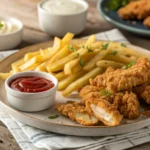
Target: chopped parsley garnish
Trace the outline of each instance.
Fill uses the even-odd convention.
[[[77,57],[80,57],[80,55],[81,54],[77,53]]]
[[[59,117],[58,115],[52,115],[54,116],[50,116],[47,118],[51,119],[55,119]]]
[[[73,52],[77,50],[75,49],[77,48],[73,47],[73,45],[70,45],[69,48],[69,50]]]
[[[92,52],[94,51],[90,48],[92,47],[88,45],[86,48],[87,48],[88,52]]]
[[[85,46],[83,45],[80,47],[85,48]]]
[[[1,21],[0,23],[0,27],[1,29],[4,25]]]
[[[80,66],[83,67],[84,65],[83,59],[81,58],[80,57],[79,62]]]
[[[102,50],[107,50],[109,43],[105,43],[107,44],[102,45]]]
[[[121,67],[124,69],[127,69],[131,67],[136,64],[136,61],[134,61],[130,63],[125,66]]]
[[[110,52],[109,55],[117,55],[118,51],[112,51],[114,52]]]
[[[100,92],[102,95],[106,97],[107,100],[112,94],[112,93],[103,89],[101,89]]]
[[[121,44],[122,47],[127,47],[126,44],[122,43]]]

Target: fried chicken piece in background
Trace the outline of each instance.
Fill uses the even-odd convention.
[[[146,17],[148,18],[145,18],[143,24],[144,22],[144,25],[150,28],[150,16]]]
[[[111,126],[115,126],[119,125],[123,117],[116,108],[117,107],[115,107],[106,100],[100,99],[90,99],[86,101],[85,102],[86,108],[89,113],[94,114],[95,117],[101,121],[106,125]]]
[[[101,88],[102,87],[106,87],[105,89],[113,93],[119,92],[125,90],[129,90],[138,85],[140,85],[148,81],[150,66],[150,61],[146,58],[139,58],[136,64],[131,67],[132,68],[126,69],[118,69],[112,72],[110,72],[99,75],[95,78],[94,79],[90,79],[90,83],[92,86],[96,86]]]
[[[140,105],[139,107],[139,102],[137,97],[135,93],[134,95],[134,93],[129,91],[125,91],[124,93],[118,93],[114,94],[114,99],[113,103],[122,115],[126,118],[131,119],[135,119],[139,117],[140,113],[139,109]]]
[[[135,87],[133,91],[137,94],[138,98],[144,101],[148,104],[150,104],[150,85],[143,84],[143,85],[136,87]]]
[[[69,117],[70,119],[75,121],[83,125],[90,126],[95,125],[99,123],[99,120],[93,116],[94,115],[88,113],[85,108],[85,105],[83,103],[75,102],[68,102],[65,104],[56,104],[56,110],[62,114]]]
[[[150,1],[148,0],[137,0],[139,1],[134,1],[129,3],[129,4],[124,7],[120,8],[118,11],[119,16],[124,19],[126,20],[131,19],[137,19],[142,20],[146,18],[146,17],[150,15]]]

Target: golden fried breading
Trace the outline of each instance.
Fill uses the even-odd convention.
[[[145,18],[143,24],[148,27],[150,28],[150,16],[149,16]]]
[[[99,123],[97,122],[99,122],[97,118],[96,118],[91,114],[90,114],[86,111],[85,106],[83,103],[75,102],[69,102],[65,104],[56,104],[56,110],[60,112],[62,114],[69,117],[71,119],[83,125],[89,126],[91,125],[95,125]]]
[[[131,2],[127,5],[126,6],[119,9],[118,12],[119,16],[124,19],[139,19],[141,20],[145,18],[150,15],[150,1],[148,0],[138,0],[140,1],[135,1]]]
[[[150,85],[147,85],[145,84],[134,88],[134,92],[136,93],[139,98],[140,99],[144,100],[146,103],[150,104]]]
[[[94,114],[95,117],[101,121],[106,125],[111,126],[115,126],[119,125],[121,121],[123,116],[122,116],[116,108],[106,100],[100,99],[90,99],[85,102],[87,111],[92,114]]]
[[[114,101],[113,103],[115,107],[116,105],[116,107],[125,118],[132,119],[138,118],[140,114],[139,107],[139,102],[136,95],[134,93],[126,91],[123,95],[123,93],[117,93],[113,95],[115,95],[114,97]]]
[[[105,73],[97,76],[96,78],[92,79],[90,79],[90,83],[92,86],[96,86],[102,88],[102,87],[109,91],[113,93],[125,90],[129,90],[138,85],[140,85],[148,81],[150,66],[150,61],[146,58],[139,58],[136,64],[131,67],[132,68],[126,69],[118,69],[112,72]]]
[[[82,97],[86,96],[88,93],[95,92],[99,92],[100,90],[101,89],[95,86],[88,85],[84,87],[80,90],[80,92],[79,96]]]

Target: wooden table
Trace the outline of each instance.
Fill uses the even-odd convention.
[[[6,15],[18,18],[19,19],[24,23],[24,32],[23,39],[22,43],[16,48],[21,48],[27,46],[37,43],[47,41],[51,39],[49,35],[48,34],[41,31],[38,24],[37,9],[37,3],[41,0],[4,0],[0,2],[0,15],[4,16]],[[102,19],[98,12],[96,8],[96,4],[95,0],[90,0],[89,4],[90,6],[88,14],[86,28],[84,32],[80,35],[77,37],[80,37],[88,35],[94,33],[105,31],[113,28],[115,27],[111,25]],[[20,150],[20,148],[11,134],[8,130],[3,123],[0,122],[0,150]],[[134,44],[148,49],[150,48],[150,41],[149,43],[150,38],[142,37],[129,33],[125,31],[121,31],[133,45]],[[129,150],[150,150],[150,141],[149,143],[138,146],[139,147],[132,148]]]

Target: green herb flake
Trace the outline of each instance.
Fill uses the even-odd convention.
[[[106,97],[107,100],[112,94],[112,93],[103,89],[101,89],[100,92],[102,95]]]
[[[85,48],[84,44],[83,46],[82,44],[81,48]]]
[[[0,23],[0,27],[1,29],[4,25],[1,21]]]
[[[80,57],[80,55],[81,54],[77,53],[77,57]]]
[[[83,59],[81,58],[80,57],[79,63],[82,68],[84,65]]]
[[[127,47],[126,44],[122,43],[121,44],[122,47]]]
[[[47,118],[51,119],[55,119],[59,117],[58,115],[52,115],[54,116],[50,116]]]
[[[88,45],[86,48],[87,48],[88,52],[89,53],[94,51],[90,48],[92,47]]]
[[[136,61],[134,61],[130,63],[125,66],[122,67],[122,69],[127,69],[131,67],[136,64]]]
[[[118,51],[114,51],[108,54],[111,55],[115,55],[113,56],[117,55]]]
[[[107,44],[102,45],[102,50],[107,50],[109,43],[105,43]]]
[[[69,45],[69,50],[73,52],[77,50],[75,49],[77,48],[73,47],[73,45]]]

